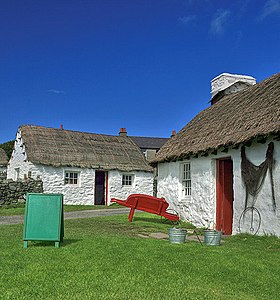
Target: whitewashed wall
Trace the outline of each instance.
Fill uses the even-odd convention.
[[[190,161],[175,162],[159,164],[158,175],[158,197],[164,197],[169,203],[171,208],[176,210],[182,219],[192,222],[195,226],[204,226],[208,227],[210,223],[213,223],[215,210],[215,182],[214,178],[215,174],[215,170],[214,163],[208,158],[197,158]],[[181,182],[182,166],[186,162],[191,162],[192,196],[183,196],[183,190]]]
[[[274,153],[275,167],[273,171],[275,195],[276,201],[276,212],[273,211],[272,201],[271,184],[268,171],[262,188],[257,196],[256,202],[254,206],[257,208],[261,215],[261,225],[259,230],[259,234],[271,234],[280,236],[280,145],[279,141],[271,140],[264,144],[254,143],[250,148],[246,147],[246,156],[254,165],[260,165],[265,159],[267,148],[270,141],[274,141]],[[233,233],[239,233],[239,222],[240,216],[244,209],[245,203],[245,196],[246,194],[244,185],[242,181],[240,167],[241,161],[240,152],[233,154],[234,168],[234,201],[233,228]],[[240,223],[242,232],[246,231],[250,233],[250,214],[246,213],[244,223],[242,218]],[[252,227],[256,228],[258,224],[256,214],[254,214],[255,221]],[[249,207],[252,202],[252,197],[250,195],[248,205]]]
[[[15,180],[17,180],[17,176],[19,176],[19,178],[23,178],[24,174],[28,174],[28,172],[32,167],[33,165],[26,161],[25,147],[24,146],[21,138],[21,134],[18,132],[16,136],[16,138],[13,151],[7,168],[7,178]],[[18,169],[19,167],[19,172],[17,175],[16,169]]]
[[[28,161],[24,161],[26,157],[22,153],[24,150],[20,147],[16,143],[12,158],[9,163],[7,177],[16,180],[18,175],[21,180],[25,176],[30,176],[35,179],[39,177],[42,179],[44,192],[49,193],[62,193],[64,196],[64,204],[94,204],[94,188],[95,170],[91,169],[72,168],[60,167],[58,168],[50,166],[38,165],[32,163]],[[74,171],[79,172],[79,185],[64,185],[64,177],[65,171]],[[16,168],[20,172],[17,174]]]
[[[180,168],[184,161],[180,162],[161,163],[158,167],[158,197],[165,197],[170,204],[170,207],[178,211],[182,219],[190,221],[195,225],[208,227],[214,225],[216,218],[216,159],[224,157],[231,157],[233,161],[233,184],[234,196],[233,229],[233,233],[239,233],[239,222],[240,216],[244,209],[245,203],[245,189],[241,177],[241,162],[240,149],[232,150],[227,153],[218,152],[217,155],[211,155],[207,157],[194,158],[190,160],[191,164],[192,188],[192,196],[183,198],[182,194],[181,175],[182,172]],[[255,206],[259,211],[261,215],[261,226],[258,234],[274,234],[280,237],[280,143],[274,140],[274,158],[276,162],[275,168],[273,172],[277,208],[275,212],[273,211],[271,193],[271,186],[269,176],[267,175],[263,186],[257,198]],[[264,161],[268,144],[272,140],[268,140],[267,144],[260,144],[254,143],[250,148],[246,147],[246,154],[248,159],[257,166]],[[241,231],[250,231],[249,220],[245,218],[244,223],[241,223]],[[253,224],[255,228],[258,224]]]
[[[26,160],[25,149],[19,132],[16,139],[15,146],[7,171],[7,178],[15,179],[30,175],[34,180],[38,177],[42,178],[44,192],[49,193],[62,193],[64,196],[64,204],[73,204],[94,205],[94,193],[95,173],[95,169],[89,169],[62,167],[58,167],[39,165],[34,164]],[[133,187],[122,186],[122,172],[118,171],[108,171],[108,204],[110,204],[110,199],[114,197],[122,199],[126,199],[129,194],[134,193],[143,193],[152,195],[153,191],[153,173],[136,171],[123,174],[132,174],[134,177]],[[79,172],[79,185],[64,185],[64,177],[65,171],[70,171]]]
[[[135,193],[139,193],[144,194],[153,195],[153,173],[137,171],[138,172],[121,172],[116,170],[114,171],[109,171],[108,184],[109,189],[108,190],[108,200],[110,201],[111,198],[115,198],[125,200],[130,194]],[[134,176],[133,185],[131,186],[122,186],[122,174],[129,174]]]

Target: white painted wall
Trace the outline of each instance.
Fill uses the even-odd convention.
[[[215,174],[215,169],[214,162],[208,158],[197,158],[189,161],[175,162],[159,164],[158,175],[158,197],[163,197],[170,203],[170,208],[175,209],[183,220],[187,220],[200,227],[203,226],[208,227],[211,221],[213,222],[215,210],[215,182],[214,178]],[[191,162],[192,196],[184,196],[181,180],[182,166],[186,162]]]
[[[170,207],[178,211],[182,219],[191,221],[194,225],[199,226],[211,227],[215,223],[216,215],[216,159],[224,157],[231,157],[233,161],[233,185],[234,193],[233,234],[238,233],[239,221],[240,216],[244,209],[245,203],[245,189],[241,177],[241,158],[240,149],[236,150],[232,149],[227,153],[223,153],[219,151],[217,155],[213,155],[191,159],[192,195],[186,198],[182,196],[181,173],[180,167],[184,161],[180,162],[160,163],[158,167],[158,197],[165,197],[170,204]],[[280,143],[274,140],[274,158],[276,162],[273,174],[277,208],[275,213],[273,210],[272,204],[270,178],[267,174],[264,184],[257,198],[255,206],[259,211],[261,215],[261,226],[258,234],[274,234],[280,237]],[[249,160],[256,165],[264,162],[268,144],[272,140],[268,140],[267,144],[260,144],[254,143],[250,148],[246,147],[246,155]],[[245,217],[245,224],[241,223],[241,227],[242,231],[249,231],[250,224]]]
[[[138,172],[123,172],[116,170],[114,171],[109,171],[108,186],[109,186],[108,193],[108,200],[115,198],[119,199],[124,200],[131,194],[136,193],[144,194],[153,195],[153,173],[137,171]],[[132,186],[122,186],[122,174],[130,174],[134,176],[134,180]]]
[[[15,147],[7,171],[7,178],[15,179],[30,176],[35,179],[38,177],[42,178],[44,192],[49,193],[62,193],[64,196],[64,204],[73,204],[94,205],[94,193],[95,173],[95,169],[87,169],[68,167],[58,167],[39,165],[34,164],[28,161],[25,152],[25,148],[21,138],[20,133],[18,133],[16,138]],[[130,193],[143,193],[152,195],[153,191],[153,173],[137,171],[133,172],[108,171],[108,204],[110,204],[110,199],[114,197],[121,199],[126,199]],[[64,177],[65,171],[70,171],[79,172],[79,185],[64,185]],[[122,186],[122,174],[132,174],[134,178],[132,187]]]
[[[16,136],[16,138],[13,151],[7,168],[7,178],[10,179],[17,180],[17,176],[19,176],[19,178],[23,178],[25,173],[27,177],[27,175],[29,170],[32,169],[33,166],[34,165],[26,161],[26,159],[25,148],[21,138],[21,134],[18,132]],[[15,170],[19,170],[19,174],[17,171]]]
[[[259,234],[271,234],[280,236],[280,163],[280,145],[279,141],[274,141],[274,153],[275,167],[273,171],[274,186],[276,201],[276,212],[273,211],[272,200],[271,185],[268,171],[262,188],[257,196],[255,206],[261,214],[261,224]],[[242,181],[240,168],[241,160],[240,153],[233,155],[234,167],[234,200],[233,233],[239,233],[238,229],[240,216],[244,209],[246,192]],[[270,139],[266,144],[260,144],[254,143],[250,148],[246,147],[246,155],[249,160],[256,165],[260,165],[265,159],[268,143],[273,140]],[[250,232],[250,221],[248,217],[251,215],[247,213],[244,222],[241,222],[241,230],[244,231]],[[252,197],[249,195],[249,207],[252,202]],[[254,222],[253,227],[257,228],[257,222]]]

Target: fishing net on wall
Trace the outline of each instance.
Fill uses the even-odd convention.
[[[244,145],[241,149],[241,175],[246,189],[245,208],[246,209],[248,205],[248,198],[250,194],[254,198],[251,206],[254,207],[256,200],[257,195],[260,191],[262,187],[268,170],[269,170],[269,174],[270,178],[272,195],[272,201],[274,212],[276,207],[273,178],[273,173],[274,161],[273,156],[274,146],[273,142],[270,142],[266,153],[266,157],[265,161],[258,166],[255,165],[247,159]]]
[[[274,211],[276,210],[276,205],[274,189],[273,176],[274,161],[273,156],[274,146],[273,142],[270,142],[266,153],[266,157],[265,161],[258,166],[255,165],[247,159],[244,145],[241,149],[241,173],[242,177],[246,190],[245,204],[245,208],[240,217],[239,222],[239,232],[244,231],[241,228],[241,224],[245,232],[248,232],[248,230],[252,233],[256,234],[259,230],[261,222],[261,215],[259,211],[255,206],[257,195],[260,191],[263,185],[267,172],[269,171],[272,195],[272,203]],[[252,197],[252,202],[248,206],[248,200],[250,194]]]

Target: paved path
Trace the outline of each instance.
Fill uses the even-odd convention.
[[[124,214],[128,214],[130,210],[129,208],[122,208],[118,209],[110,209],[90,210],[77,211],[69,212],[64,212],[64,219],[72,219],[87,218],[91,218],[101,216],[106,216]],[[22,215],[18,215],[16,216],[0,216],[0,225],[2,225],[23,224],[24,220],[24,216]]]

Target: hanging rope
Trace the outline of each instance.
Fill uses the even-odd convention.
[[[273,142],[270,142],[266,153],[266,158],[264,162],[257,166],[250,162],[246,157],[245,146],[242,146],[241,151],[241,175],[246,188],[245,209],[247,208],[248,202],[248,197],[250,194],[253,198],[253,202],[250,206],[254,207],[256,201],[256,197],[263,185],[266,175],[268,169],[269,171],[272,194],[272,201],[274,212],[276,209],[276,205],[274,189],[273,177],[273,173],[272,173],[274,165],[274,161],[273,156],[274,146]]]

